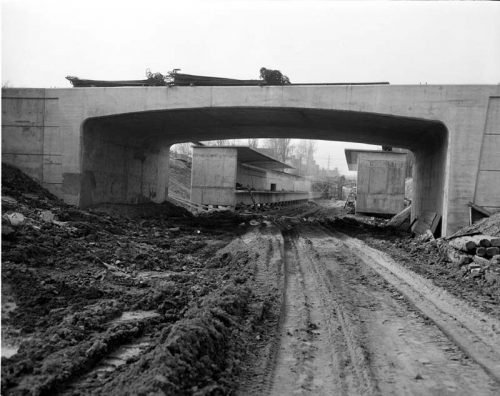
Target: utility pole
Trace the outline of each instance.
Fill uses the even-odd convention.
[[[330,168],[330,153],[328,156],[328,160],[327,169],[329,172]]]

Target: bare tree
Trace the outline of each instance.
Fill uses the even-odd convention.
[[[317,148],[316,143],[316,141],[312,140],[307,140],[306,143],[306,161],[307,171],[310,175],[312,172],[312,167],[314,163],[314,152],[315,154]]]
[[[272,149],[274,156],[280,160],[280,161],[285,162],[291,155],[293,151],[292,139],[288,138],[286,139],[274,138],[270,138],[272,139],[267,139],[266,143],[267,147]]]
[[[307,153],[307,141],[305,140],[299,140],[294,146],[294,155],[297,160],[298,160],[298,164],[296,164],[297,169],[299,174],[302,175],[304,174],[305,167],[302,165],[306,163]]]
[[[314,163],[314,154],[317,148],[316,144],[317,142],[313,140],[307,140],[303,139],[294,145],[294,149],[293,149],[295,156],[299,161],[299,173],[303,172],[302,171],[302,164],[305,164],[304,170],[306,174],[310,174]]]
[[[317,147],[317,141],[315,140],[308,140],[307,143],[308,151],[307,151],[309,156],[312,158],[313,158],[315,151],[316,153]]]

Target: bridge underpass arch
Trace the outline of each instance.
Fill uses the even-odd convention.
[[[85,207],[101,203],[137,203],[147,201],[163,202],[168,196],[168,167],[170,145],[182,142],[248,138],[285,138],[339,141],[385,145],[409,149],[415,154],[414,175],[414,191],[412,217],[418,216],[428,210],[445,216],[442,224],[446,224],[446,178],[448,143],[448,132],[446,126],[440,121],[366,112],[286,107],[208,107],[127,113],[87,119],[82,125],[80,206]]]

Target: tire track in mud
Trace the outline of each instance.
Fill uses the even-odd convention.
[[[266,332],[269,338],[259,350],[257,360],[242,379],[235,395],[262,394],[268,394],[272,383],[272,379],[278,353],[280,337],[279,336],[284,320],[286,287],[287,277],[283,261],[283,239],[279,229],[273,226],[262,228],[244,235],[241,239],[250,249],[260,248],[264,259],[256,263],[256,272],[255,276],[256,286],[260,293],[271,288],[277,288],[279,298],[270,309],[275,311],[270,315],[277,319]]]
[[[405,301],[404,297],[373,268],[358,256],[359,250],[355,244],[347,244],[336,235],[316,225],[302,226],[296,228],[300,236],[297,240],[298,246],[305,260],[310,262],[310,268],[329,285],[333,308],[340,305],[341,317],[348,317],[348,322],[344,329],[352,331],[357,343],[361,348],[353,348],[351,352],[365,355],[366,360],[359,360],[362,367],[364,363],[369,366],[364,368],[372,377],[375,387],[365,393],[374,394],[380,389],[381,394],[436,394],[459,394],[463,395],[476,394],[487,395],[500,393],[499,384],[493,380],[481,366],[470,360],[447,334],[418,311]]]
[[[342,394],[348,395],[379,394],[361,345],[357,341],[357,337],[350,319],[340,304],[332,303],[331,293],[333,288],[324,283],[326,279],[324,271],[318,272],[304,254],[302,243],[297,234],[284,231],[284,265],[288,277],[285,298],[285,320],[282,327],[280,349],[277,357],[270,394],[284,395],[289,394],[312,394],[319,395]]]
[[[467,356],[452,338],[417,308],[405,299],[404,295],[374,268],[359,257],[354,245],[347,244],[336,235],[319,225],[282,226],[283,241],[283,265],[286,277],[280,334],[277,354],[273,361],[273,368],[266,394],[275,395],[301,394],[322,395],[397,395],[406,394],[417,395],[470,394],[493,395],[499,394],[500,386],[481,366]]]
[[[272,355],[268,362],[267,372],[268,372],[266,391],[267,394],[289,394],[293,392],[293,384],[289,379],[288,372],[280,360],[294,359],[292,356],[284,357],[283,352],[294,354],[297,350],[288,342],[283,346],[283,340],[288,341],[288,335],[292,327],[290,323],[293,314],[293,327],[301,327],[306,323],[301,323],[304,320],[303,313],[307,318],[306,299],[305,295],[301,294],[297,284],[302,282],[300,275],[295,264],[295,258],[296,254],[292,251],[291,246],[290,239],[284,236],[283,239],[283,246],[281,250],[281,256],[283,273],[282,284],[282,298],[278,326],[278,336],[274,338]],[[277,392],[277,381],[280,384]],[[297,311],[300,311],[302,315],[297,315]],[[281,372],[280,368],[285,368],[284,372]],[[286,377],[285,381],[278,377]]]
[[[273,248],[273,261],[280,270],[278,273],[278,282],[280,282],[282,292],[281,297],[281,301],[279,311],[279,317],[276,331],[277,335],[281,334],[285,321],[287,292],[288,284],[288,271],[286,262],[283,260],[284,244],[284,240],[278,241],[277,248]],[[264,390],[268,395],[270,392],[273,384],[274,372],[274,367],[276,366],[277,362],[280,345],[280,337],[276,336],[273,340],[265,370],[266,374],[265,381],[265,386]]]
[[[370,395],[375,395],[380,393],[370,368],[365,348],[360,341],[363,337],[362,333],[364,329],[355,324],[358,313],[352,306],[346,307],[342,298],[343,286],[336,278],[329,276],[325,264],[318,257],[317,252],[313,251],[311,241],[298,234],[295,243],[300,254],[300,261],[307,272],[314,274],[315,286],[314,290],[321,296],[325,318],[328,323],[327,329],[331,340],[330,344],[335,352],[336,367],[341,384],[343,394]]]
[[[500,322],[494,318],[478,311],[433,284],[426,279],[400,266],[385,254],[370,247],[360,241],[339,233],[329,233],[337,238],[341,239],[346,246],[355,251],[357,256],[388,282],[394,286],[418,309],[432,320],[463,352],[477,363],[493,378],[500,384]]]

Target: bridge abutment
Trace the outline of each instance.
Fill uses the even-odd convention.
[[[127,203],[132,204],[152,201],[157,202],[164,202],[168,195],[169,152],[171,144],[165,139],[144,139],[145,134],[137,134],[115,126],[98,123],[89,120],[83,125],[82,148],[82,169],[79,206],[86,207],[102,203]]]

